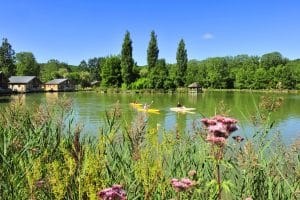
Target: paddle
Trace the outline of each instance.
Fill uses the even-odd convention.
[[[153,104],[154,100],[153,102],[153,99],[149,105],[149,107]]]
[[[145,104],[144,107],[145,110],[150,108],[150,107],[153,103],[155,101],[152,100],[150,104]]]

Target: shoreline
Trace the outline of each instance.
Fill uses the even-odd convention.
[[[119,88],[97,88],[93,89],[94,88],[87,90],[77,90],[80,91],[93,91],[101,93],[118,93],[127,94],[125,93],[132,94],[142,94],[144,93],[149,94],[153,94],[158,93],[158,94],[162,93],[167,94],[183,94],[198,95],[194,93],[189,93],[187,89],[188,88],[178,88],[174,90],[154,89],[148,89],[130,90],[126,90]],[[201,94],[205,92],[232,92],[245,92],[266,93],[285,93],[296,94],[300,94],[300,90],[291,90],[283,89],[285,90],[267,89],[261,89],[257,90],[251,89],[218,89],[208,88],[204,88],[203,87],[202,92],[198,93],[199,94]]]
[[[207,88],[203,88],[201,92],[197,93],[189,93],[187,88],[177,88],[173,90],[169,89],[170,90],[160,89],[134,89],[130,90],[119,88],[100,88],[96,87],[98,88],[93,88],[79,89],[72,91],[61,91],[55,92],[43,91],[39,91],[23,93],[18,93],[10,92],[12,93],[4,92],[0,91],[0,96],[5,96],[22,94],[33,93],[51,93],[72,92],[95,92],[105,94],[121,93],[122,94],[183,94],[196,95],[201,94],[205,92],[245,92],[264,93],[274,93],[281,94],[279,93],[290,94],[300,94],[300,90],[291,90],[283,89],[285,90],[267,89],[261,89],[257,90],[251,89],[221,89]]]

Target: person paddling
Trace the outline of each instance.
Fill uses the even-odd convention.
[[[177,105],[178,108],[180,108],[184,106],[178,102]]]
[[[153,101],[149,104],[145,103],[143,107],[144,110],[148,110],[152,104],[153,102]]]
[[[178,108],[185,109],[185,106],[181,104],[178,102],[176,107]]]
[[[148,110],[149,106],[150,107],[146,102],[143,107],[144,110]]]

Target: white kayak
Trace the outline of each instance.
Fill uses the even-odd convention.
[[[169,109],[172,111],[178,112],[189,113],[193,114],[195,113],[190,111],[196,110],[196,108],[192,108],[182,107],[174,107]]]

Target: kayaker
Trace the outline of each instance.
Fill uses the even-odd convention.
[[[145,103],[143,107],[144,110],[148,110],[150,106],[149,104]]]
[[[184,106],[178,102],[177,105],[178,108],[180,108]]]
[[[153,102],[153,101],[149,104],[145,103],[143,107],[144,110],[148,110],[152,104]]]

